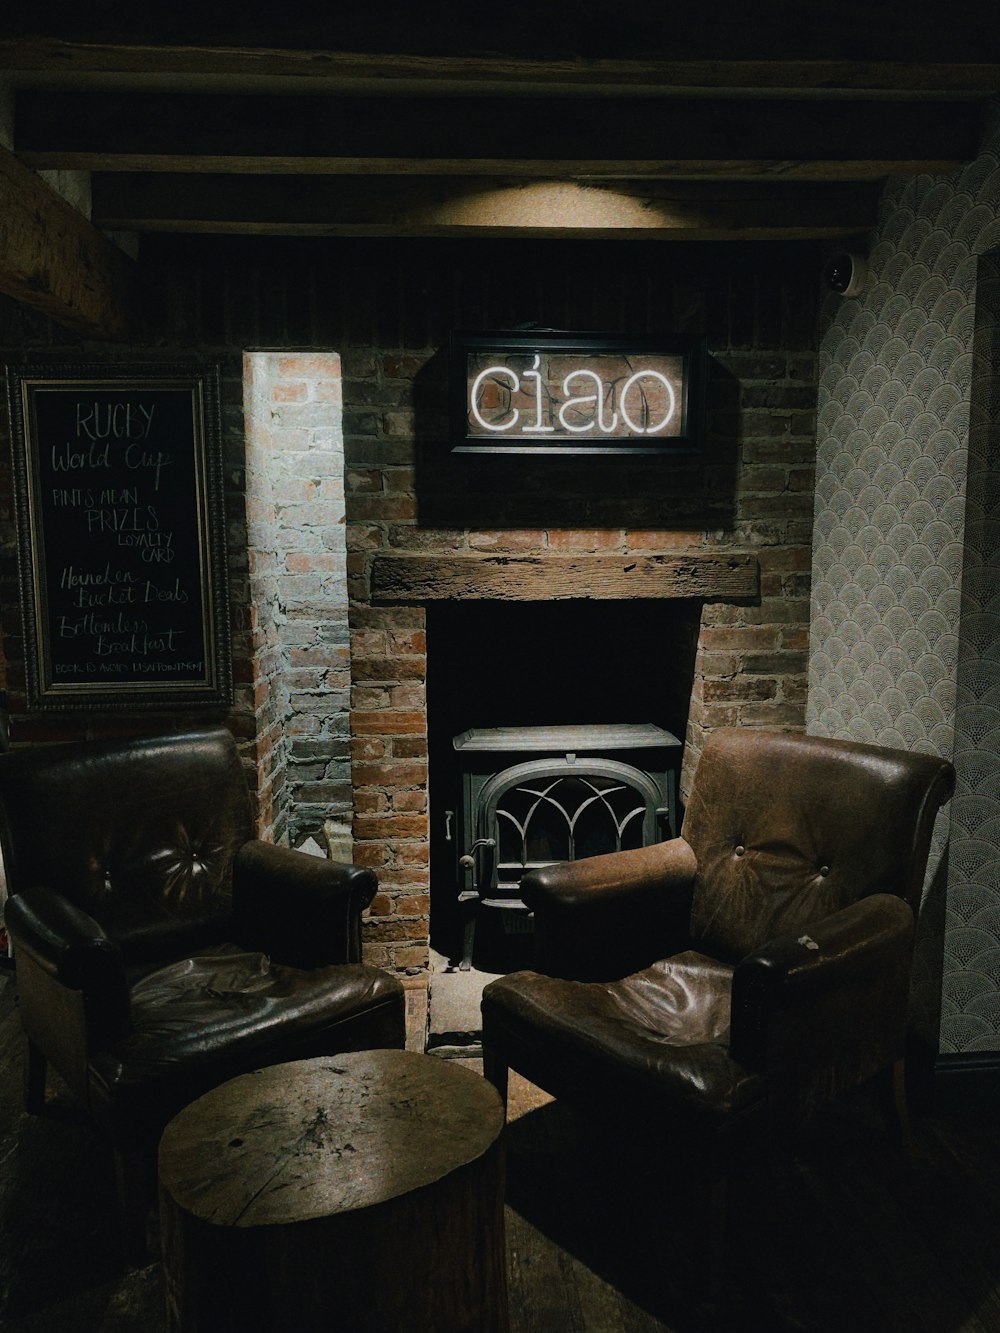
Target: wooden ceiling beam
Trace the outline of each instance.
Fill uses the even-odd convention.
[[[784,183],[675,184],[641,181],[596,185],[570,182],[410,177],[287,177],[144,174],[111,174],[93,178],[93,217],[104,227],[121,230],[276,235],[403,236],[545,236],[574,238],[711,239],[799,239],[853,235],[874,225],[878,194],[874,186]]]
[[[697,178],[877,179],[891,172],[946,171],[976,155],[982,116],[976,103],[836,101],[796,103],[772,99],[564,99],[292,97],[131,93],[25,93],[16,100],[15,147],[22,160],[37,169],[245,172],[343,174],[376,171],[388,174],[630,177]]]
[[[133,296],[134,264],[81,214],[6,149],[0,148],[0,291],[41,312],[70,329],[101,339],[122,340],[128,335]]]
[[[264,174],[276,176],[356,176],[361,175],[455,177],[501,176],[526,180],[553,179],[617,181],[638,179],[685,182],[712,180],[827,182],[883,181],[889,175],[946,174],[963,166],[969,159],[961,156],[851,159],[840,161],[818,158],[794,160],[780,158],[648,160],[594,159],[549,159],[531,162],[496,157],[456,160],[452,158],[301,158],[246,156],[192,158],[183,154],[165,154],[154,158],[140,154],[115,154],[60,153],[46,154],[25,153],[23,160],[38,171],[71,170],[106,173],[226,174],[231,175]]]
[[[989,97],[1000,87],[1000,51],[988,6],[980,6],[987,33],[962,40],[961,24],[939,20],[935,34],[912,41],[913,11],[879,44],[870,32],[881,10],[868,4],[856,27],[863,50],[842,55],[829,40],[829,26],[849,30],[853,25],[842,4],[832,8],[825,23],[816,15],[804,23],[801,8],[791,21],[800,33],[815,30],[814,42],[792,51],[790,40],[757,41],[755,55],[748,55],[748,17],[742,13],[739,39],[726,51],[718,25],[700,53],[691,43],[681,52],[676,33],[667,53],[640,46],[629,55],[588,54],[577,58],[500,50],[486,53],[484,43],[467,42],[467,54],[338,49],[300,44],[288,30],[259,45],[200,40],[193,35],[183,42],[28,36],[0,39],[0,66],[12,74],[83,81],[109,79],[181,81],[222,80],[238,85],[280,81],[293,85],[350,90],[424,87],[457,92],[621,92],[752,92],[805,97],[843,94],[882,97],[925,95]]]

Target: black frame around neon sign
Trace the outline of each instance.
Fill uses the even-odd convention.
[[[455,332],[451,335],[449,368],[451,451],[470,454],[611,455],[676,456],[696,453],[702,445],[707,357],[705,342],[667,336],[553,332]],[[643,379],[671,380],[665,392],[673,413],[660,432],[638,428],[634,417],[646,409]],[[562,389],[577,379],[576,389],[595,385],[591,393],[569,394],[560,401],[552,395],[550,383],[542,384],[542,357],[547,368],[551,358],[583,358],[580,365],[564,373]],[[506,404],[490,425],[478,411],[489,369],[499,372],[491,377],[498,397],[506,394]],[[573,403],[594,404],[593,425],[568,425],[567,411]],[[524,381],[533,380],[535,420],[514,405],[513,393],[525,395]],[[677,368],[671,377],[647,365],[661,357]],[[611,417],[618,427],[627,422],[629,434],[605,430]],[[606,382],[595,368],[601,361],[616,378]],[[631,404],[616,402],[614,396],[621,388]],[[599,404],[597,387],[610,393]],[[583,412],[577,412],[581,422],[589,420]]]

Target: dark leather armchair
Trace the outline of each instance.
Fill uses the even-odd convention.
[[[133,1254],[142,1249],[149,1163],[162,1127],[181,1107],[229,1077],[269,1064],[363,1048],[404,1046],[403,990],[397,979],[361,963],[360,916],[377,888],[374,872],[330,862],[255,840],[248,789],[233,738],[223,727],[187,734],[109,743],[83,743],[16,750],[0,756],[0,826],[9,893],[5,919],[14,949],[21,1015],[27,1039],[26,1100],[31,1111],[44,1102],[47,1062],[53,1064],[115,1148],[127,1246]]]
[[[509,1066],[556,1096],[636,1125],[638,1119],[704,1153],[714,1177],[715,1250],[719,1258],[727,1149],[767,1110],[774,1121],[792,1121],[881,1071],[895,1076],[898,1114],[903,1115],[902,1070],[913,934],[935,815],[955,786],[952,765],[935,757],[799,735],[723,729],[710,735],[700,761],[680,838],[650,847],[545,867],[525,875],[520,888],[535,917],[539,970],[511,974],[487,985],[482,1000],[485,1071],[503,1093]]]

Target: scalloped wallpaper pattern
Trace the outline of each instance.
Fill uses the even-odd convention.
[[[948,1051],[1000,1049],[1000,596],[998,592],[1000,333],[1000,268],[981,256],[1000,247],[1000,128],[994,120],[984,151],[967,169],[946,178],[922,176],[888,185],[869,253],[869,280],[858,299],[829,298],[822,312],[808,725],[809,732],[937,753],[954,759],[960,777],[956,797],[938,820],[929,877],[947,872],[940,1049]]]

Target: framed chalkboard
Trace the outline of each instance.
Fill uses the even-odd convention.
[[[25,640],[27,703],[33,709],[112,709],[226,704],[232,700],[217,369],[162,365],[136,367],[75,365],[7,368],[13,448],[20,590]]]

